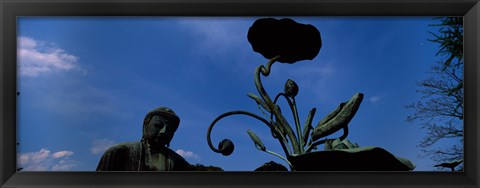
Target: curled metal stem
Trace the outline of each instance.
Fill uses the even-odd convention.
[[[296,127],[297,134],[297,138],[300,143],[298,144],[301,146],[303,146],[303,136],[300,128],[300,124],[299,120],[298,111],[296,107],[296,104],[295,99],[293,96],[291,99],[284,93],[282,92],[278,94],[277,95],[274,99],[273,103],[276,104],[279,98],[279,97],[283,96],[287,102],[288,103],[293,115]],[[303,147],[300,147],[300,152],[303,153]],[[272,113],[270,117],[272,120],[273,113]]]
[[[304,153],[303,142],[303,137],[302,132],[300,126],[300,122],[298,114],[297,106],[296,104],[295,97],[292,97],[292,104],[294,105],[291,105],[292,114],[293,114],[296,126],[297,134],[300,148],[299,146],[299,148],[301,153]]]
[[[288,136],[292,144],[292,148],[293,148],[295,154],[301,154],[300,146],[296,137],[292,129],[288,123],[282,115],[276,105],[274,104],[264,88],[261,81],[260,76],[260,72],[263,76],[267,77],[270,73],[271,67],[280,57],[281,56],[277,56],[271,59],[270,59],[266,66],[260,65],[256,70],[254,77],[256,86],[259,93],[262,98],[265,102],[272,113],[283,128],[283,129]]]
[[[282,141],[280,138],[279,141],[284,151],[287,156],[289,155],[289,152],[284,141],[285,139],[278,129],[271,123],[263,118],[257,115],[250,112],[244,111],[231,111],[223,114],[222,114],[215,119],[210,125],[207,132],[207,141],[209,146],[213,151],[217,153],[221,153],[221,149],[220,151],[219,149],[214,147],[211,140],[211,132],[215,124],[220,120],[228,116],[241,114],[242,115],[246,115],[257,119],[261,121],[265,124],[270,127],[271,131],[274,131],[276,134],[281,136],[283,140]]]

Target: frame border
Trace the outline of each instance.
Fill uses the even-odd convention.
[[[0,69],[0,187],[118,187],[202,187],[206,186],[229,187],[342,187],[479,187],[479,122],[480,97],[479,92],[480,70],[478,65],[480,61],[480,0],[345,0],[341,1],[327,0],[304,0],[293,2],[278,0],[176,0],[100,0],[96,1],[92,0],[0,0],[0,56],[1,60]],[[465,172],[459,172],[304,172],[265,172],[261,173],[249,172],[172,172],[165,173],[137,172],[16,172],[16,75],[16,18],[20,16],[273,16],[271,15],[286,16],[464,16],[465,80],[465,117],[464,121],[465,143]]]

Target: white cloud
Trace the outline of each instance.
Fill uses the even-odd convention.
[[[20,164],[24,164],[28,163],[29,159],[30,161],[30,156],[28,155],[23,154],[19,156],[18,159],[18,163]]]
[[[176,153],[185,158],[187,158],[195,160],[198,162],[201,159],[199,155],[196,154],[191,151],[181,150],[183,149],[179,149],[175,151]]]
[[[53,171],[66,171],[70,170],[74,167],[78,165],[73,161],[67,158],[63,160],[62,160],[56,164],[50,169]]]
[[[70,156],[74,154],[72,151],[59,151],[61,152],[57,152],[52,155],[53,158],[57,158],[66,157]]]
[[[42,161],[46,160],[50,153],[50,151],[46,149],[42,148],[40,151],[33,153],[30,154],[29,158],[29,160],[30,158],[33,163],[38,163]]]
[[[369,100],[371,103],[375,103],[379,101],[380,99],[380,97],[376,96],[372,96],[374,97],[370,97]]]
[[[91,145],[90,152],[93,154],[102,154],[109,148],[115,144],[116,143],[112,140],[108,139],[97,139],[92,142],[92,147]]]
[[[48,45],[44,42],[38,41],[32,38],[22,36],[18,38],[18,43],[17,56],[18,58],[20,75],[33,77],[48,73],[54,71],[67,71],[77,67],[76,62],[80,59],[76,56],[66,53],[65,50],[55,47],[52,45]]]
[[[76,161],[70,159],[69,156],[73,156],[74,152],[65,150],[66,151],[59,151],[52,154],[51,155],[51,151],[45,148],[39,149],[41,151],[24,153],[18,155],[17,165],[23,169],[23,171],[51,171],[66,170],[70,170],[77,165]]]
[[[20,37],[19,40],[19,46],[23,49],[34,49],[37,45],[37,41],[34,40],[34,39],[27,37]]]

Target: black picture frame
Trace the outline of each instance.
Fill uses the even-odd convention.
[[[228,187],[391,187],[479,187],[479,117],[480,96],[478,92],[480,76],[479,62],[480,50],[480,4],[478,0],[345,0],[341,1],[327,0],[308,0],[292,1],[270,0],[175,0],[100,0],[94,1],[64,0],[60,1],[52,0],[0,0],[1,28],[0,39],[1,43],[0,55],[1,59],[0,70],[0,187],[200,187],[205,186]],[[16,80],[17,76],[16,67],[16,19],[20,16],[273,16],[271,15],[286,16],[464,16],[465,82],[465,129],[465,159],[463,172],[290,172],[286,173],[274,172],[159,172],[155,173],[143,172],[16,172]]]

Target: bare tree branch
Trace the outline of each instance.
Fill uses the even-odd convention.
[[[464,130],[463,123],[464,101],[464,87],[463,83],[464,79],[463,68],[464,63],[463,56],[463,21],[462,17],[438,17],[441,23],[432,25],[439,28],[438,33],[430,32],[435,39],[428,40],[439,44],[440,48],[436,55],[446,59],[436,62],[429,72],[431,77],[416,84],[421,88],[417,92],[422,94],[422,99],[405,107],[416,111],[411,115],[407,117],[407,122],[419,122],[420,127],[426,131],[426,135],[420,142],[418,146],[422,148],[423,153],[422,157],[429,157],[433,160],[439,163],[463,159],[463,142]],[[457,139],[459,143],[441,148],[437,146],[440,141],[447,139]],[[459,167],[463,170],[463,164]],[[442,170],[440,167],[436,170]]]

